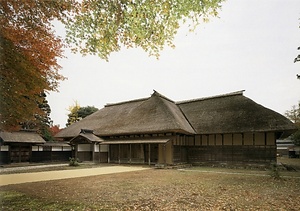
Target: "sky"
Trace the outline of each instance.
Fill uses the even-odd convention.
[[[66,50],[65,54],[67,58],[58,60],[62,68],[60,73],[69,79],[60,82],[59,92],[50,92],[47,97],[51,110],[51,116],[54,125],[59,125],[62,129],[67,122],[68,108],[77,101],[81,107],[94,106],[101,109],[108,103],[114,103],[141,98],[150,97],[154,90],[174,101],[179,101],[212,96],[243,90],[245,96],[266,107],[282,114],[289,110],[300,101],[300,80],[297,80],[296,74],[300,74],[300,62],[293,63],[294,59],[300,52],[297,48],[300,44],[300,0],[294,0],[228,0],[222,4],[222,8],[219,12],[218,18],[211,18],[210,22],[201,24],[194,32],[190,32],[186,26],[181,27],[174,39],[175,49],[166,46],[158,60],[154,57],[149,57],[147,53],[138,48],[132,49],[123,48],[121,51],[112,53],[108,63],[96,56],[83,56],[79,54],[73,54]],[[59,35],[63,35],[64,31],[61,25],[57,25],[55,29]]]

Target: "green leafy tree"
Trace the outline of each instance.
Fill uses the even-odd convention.
[[[286,110],[285,116],[289,118],[292,122],[294,122],[297,127],[298,127],[298,131],[293,134],[292,133],[291,139],[294,141],[295,145],[300,145],[300,101],[297,106],[293,106],[291,110],[287,111]]]
[[[83,119],[84,118],[89,115],[99,110],[97,109],[99,108],[97,108],[93,106],[89,106],[85,107],[80,107],[78,111],[78,117]]]
[[[68,114],[68,118],[66,126],[68,126],[74,123],[79,121],[89,115],[99,110],[95,107],[94,106],[80,107],[80,106],[77,101],[74,102],[76,103],[68,108],[70,109],[67,109],[71,112]]]
[[[174,47],[172,41],[180,25],[188,20],[192,23],[190,29],[194,29],[201,21],[207,22],[210,16],[217,16],[218,10],[221,6],[220,3],[224,0],[83,0],[80,6],[79,11],[70,22],[67,23],[67,40],[69,44],[74,44],[72,49],[76,52],[78,51],[83,54],[91,54],[98,55],[100,58],[108,60],[109,55],[115,51],[119,51],[122,45],[129,48],[136,47],[140,47],[151,55],[158,57],[161,50],[167,45]]]

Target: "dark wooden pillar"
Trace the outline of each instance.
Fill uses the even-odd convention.
[[[17,162],[21,162],[21,147],[22,146],[18,145],[18,153],[19,151],[18,156],[19,154],[18,159],[19,161]]]
[[[100,155],[101,155],[100,151],[101,147],[100,149],[100,143],[98,146],[99,153],[98,151],[99,155],[99,157],[98,158],[100,164],[101,162]]]
[[[164,160],[164,165],[166,165],[166,144],[163,144],[163,148]]]
[[[107,149],[108,147],[108,153],[107,151],[108,157],[108,163],[110,163],[110,145],[108,145]]]
[[[150,167],[151,163],[151,147],[150,146],[152,145],[148,144],[148,164]]]
[[[95,149],[96,143],[93,143],[91,144],[93,149],[91,150],[93,150],[92,153],[92,161],[95,162]]]
[[[129,161],[130,165],[132,161],[131,156],[132,158],[131,152],[132,154],[131,144],[129,144],[130,149],[129,150]]]
[[[78,157],[78,144],[75,144],[75,159],[79,158]]]
[[[119,143],[119,148],[118,153],[119,165],[121,163],[120,156],[120,145]]]

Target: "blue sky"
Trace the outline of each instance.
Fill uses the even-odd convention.
[[[178,101],[210,96],[243,90],[245,96],[264,106],[282,114],[300,101],[300,80],[296,80],[296,73],[300,74],[300,63],[293,63],[294,58],[300,53],[297,49],[300,44],[300,0],[253,0],[249,1],[233,0],[227,0],[223,5],[218,18],[212,18],[209,23],[205,23],[199,26],[195,32],[190,33],[185,25],[181,27],[174,41],[175,49],[167,47],[162,51],[159,60],[150,56],[140,49],[128,49],[124,48],[120,51],[112,54],[107,62],[95,56],[82,56],[78,54],[73,54],[66,50],[67,59],[61,59],[59,63],[62,67],[61,74],[69,79],[60,83],[59,92],[50,92],[48,99],[52,111],[51,116],[54,123],[64,127],[67,121],[68,107],[76,101],[82,106],[94,106],[100,109],[107,103],[112,103],[147,97],[153,93],[153,89],[173,100]],[[56,30],[58,34],[63,34],[63,28],[57,24]]]

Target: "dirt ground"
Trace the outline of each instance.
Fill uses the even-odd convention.
[[[289,177],[283,177],[277,180],[268,176],[268,172],[243,170],[208,168],[201,167],[188,169],[186,171],[170,169],[151,169],[142,171],[93,176],[89,177],[58,180],[12,185],[1,187],[1,192],[2,202],[1,206],[2,210],[118,210],[296,210],[300,210],[300,176],[299,172],[292,172]],[[220,171],[225,172],[221,174]]]
[[[96,168],[74,168],[66,170],[55,170],[49,171],[31,172],[20,174],[10,174],[0,175],[0,187],[5,185],[14,184],[18,184],[32,182],[47,181],[52,180],[50,181],[62,179],[77,178],[92,176],[98,175],[118,173],[125,172],[134,171],[138,171],[148,169],[138,166],[99,166]],[[33,170],[32,168],[28,171]],[[54,168],[53,167],[48,168]]]

